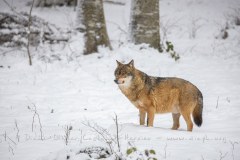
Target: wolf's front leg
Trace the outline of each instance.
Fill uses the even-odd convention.
[[[149,109],[148,107],[147,118],[147,126],[149,127],[153,127],[153,124],[155,112],[155,108],[151,107]]]
[[[146,111],[139,109],[139,117],[140,125],[145,125],[145,123]]]

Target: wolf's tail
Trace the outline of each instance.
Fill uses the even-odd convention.
[[[201,92],[199,90],[197,104],[194,109],[192,114],[193,116],[194,122],[199,128],[202,124],[202,120],[203,122],[202,118],[203,102],[203,97]]]

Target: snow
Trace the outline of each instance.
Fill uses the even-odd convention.
[[[182,57],[176,63],[167,53],[161,54],[146,45],[134,45],[127,42],[128,37],[127,33],[130,16],[130,2],[125,0],[125,5],[116,5],[106,2],[104,6],[108,32],[114,51],[99,47],[99,53],[86,56],[82,56],[83,42],[82,35],[73,31],[70,43],[57,45],[43,44],[37,49],[32,48],[33,57],[33,66],[29,66],[25,49],[11,49],[0,46],[0,96],[0,159],[29,160],[60,160],[64,159],[77,160],[89,159],[88,155],[83,153],[79,154],[80,150],[97,147],[108,148],[102,137],[82,123],[87,122],[95,123],[108,130],[110,134],[115,135],[114,115],[118,115],[120,134],[121,150],[125,159],[133,159],[145,154],[145,150],[155,149],[156,153],[155,157],[159,159],[179,160],[186,159],[196,160],[205,159],[240,159],[240,115],[240,76],[240,27],[230,23],[229,36],[226,40],[215,37],[220,34],[220,29],[226,21],[232,22],[231,17],[226,17],[226,13],[232,13],[232,8],[240,8],[239,0],[188,0],[184,1],[172,0],[160,0],[161,23],[168,27],[167,38],[174,44],[175,50]],[[192,132],[187,132],[185,121],[181,118],[179,131],[171,131],[172,121],[171,114],[156,115],[153,128],[138,125],[138,111],[125,97],[114,82],[114,71],[117,65],[115,60],[127,63],[133,59],[136,67],[150,75],[167,77],[174,76],[183,78],[193,83],[202,91],[204,99],[203,124],[199,129],[195,124]],[[34,8],[32,13],[66,30],[72,30],[76,21],[76,13],[73,8],[61,7],[53,8]],[[192,19],[200,19],[196,23],[201,26],[197,31],[195,39],[189,37]],[[20,11],[28,11],[30,6],[25,6],[26,0],[10,2]],[[64,140],[66,126],[72,126],[69,143],[66,147]],[[34,105],[39,115],[43,133],[43,141],[40,136],[40,126],[37,116],[33,123]],[[137,147],[137,152],[127,157],[126,150],[132,147]],[[1,0],[0,5],[1,11],[10,12],[9,8]],[[91,153],[97,157],[99,153]],[[107,159],[115,159],[113,155]]]

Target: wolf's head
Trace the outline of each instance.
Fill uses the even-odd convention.
[[[134,67],[134,61],[132,60],[127,64],[123,64],[118,61],[117,62],[117,67],[114,74],[115,74],[115,78],[114,82],[120,86],[123,86],[128,87],[131,83],[131,81],[133,78],[135,68]]]

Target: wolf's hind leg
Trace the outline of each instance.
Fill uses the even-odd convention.
[[[179,119],[181,115],[180,113],[172,113],[173,123],[172,130],[176,130],[180,127],[179,120]]]
[[[191,114],[187,112],[183,112],[182,115],[186,122],[187,126],[187,131],[190,131],[191,132],[193,128],[193,124],[191,118]]]
[[[139,117],[140,125],[145,125],[145,121],[146,113],[144,110],[140,110],[139,108]]]

